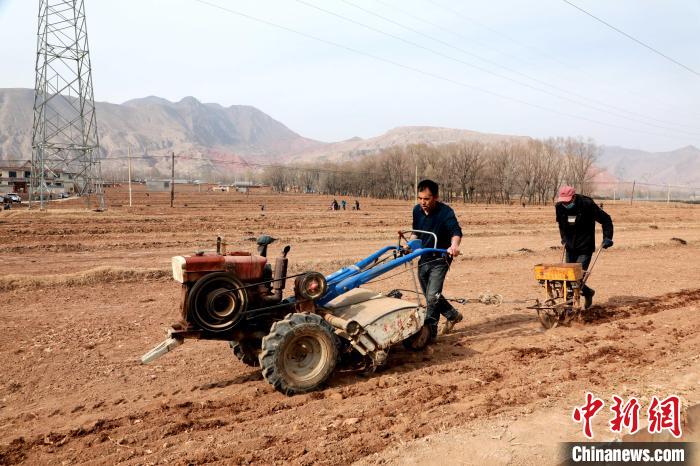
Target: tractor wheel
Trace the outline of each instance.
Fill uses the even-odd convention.
[[[263,377],[277,390],[287,395],[291,395],[313,391],[326,381],[335,368],[338,357],[338,342],[331,326],[316,314],[293,313],[286,316],[284,320],[273,323],[269,334],[262,339],[262,350],[260,357]]]
[[[409,350],[414,351],[419,351],[423,349],[427,346],[430,341],[430,328],[424,324],[419,331],[415,334],[409,337],[402,342],[404,347]]]
[[[251,367],[259,367],[260,365],[259,361],[260,343],[259,339],[251,340],[229,341],[229,344],[235,357],[245,364]]]

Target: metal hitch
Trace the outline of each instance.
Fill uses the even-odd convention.
[[[141,357],[142,364],[147,364],[157,359],[178,346],[182,344],[185,340],[172,337],[169,332],[168,338],[159,344]]]

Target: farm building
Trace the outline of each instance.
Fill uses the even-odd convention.
[[[17,165],[8,165],[0,166],[0,193],[9,193],[13,192],[23,194],[27,194],[29,190],[31,175],[31,161],[26,161],[25,163]],[[73,174],[59,170],[55,170],[49,174],[47,172],[47,185],[50,192],[57,194],[64,192],[71,193],[76,191],[74,176]]]

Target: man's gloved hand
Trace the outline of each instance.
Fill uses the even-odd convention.
[[[604,238],[602,244],[602,248],[605,249],[609,248],[610,247],[614,244],[612,240],[607,238]]]

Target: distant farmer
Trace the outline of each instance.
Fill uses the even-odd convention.
[[[360,209],[360,205],[359,200],[356,199],[355,202],[355,210],[359,211]]]
[[[560,189],[558,200],[555,206],[556,218],[560,230],[561,242],[566,251],[566,262],[571,263],[581,263],[584,271],[588,269],[595,247],[595,222],[602,224],[603,236],[602,247],[606,249],[613,245],[613,223],[610,216],[604,211],[589,197],[577,194],[572,186],[564,186]],[[595,291],[584,284],[581,293],[585,300],[584,305],[586,309],[591,306]]]
[[[414,237],[420,239],[425,247],[434,247],[442,249],[447,249],[449,257],[443,257],[439,254],[428,254],[420,256],[418,273],[421,286],[426,298],[427,304],[426,322],[431,332],[431,339],[436,338],[438,323],[441,313],[447,320],[442,334],[448,334],[456,324],[464,318],[442,295],[443,284],[453,258],[459,255],[459,248],[462,236],[462,231],[452,208],[439,201],[439,189],[438,184],[431,180],[423,180],[418,185],[418,203],[413,210],[412,229],[435,233],[438,243],[434,246],[434,236],[423,233],[415,233]]]
[[[346,200],[341,200],[342,210],[346,210]]]

